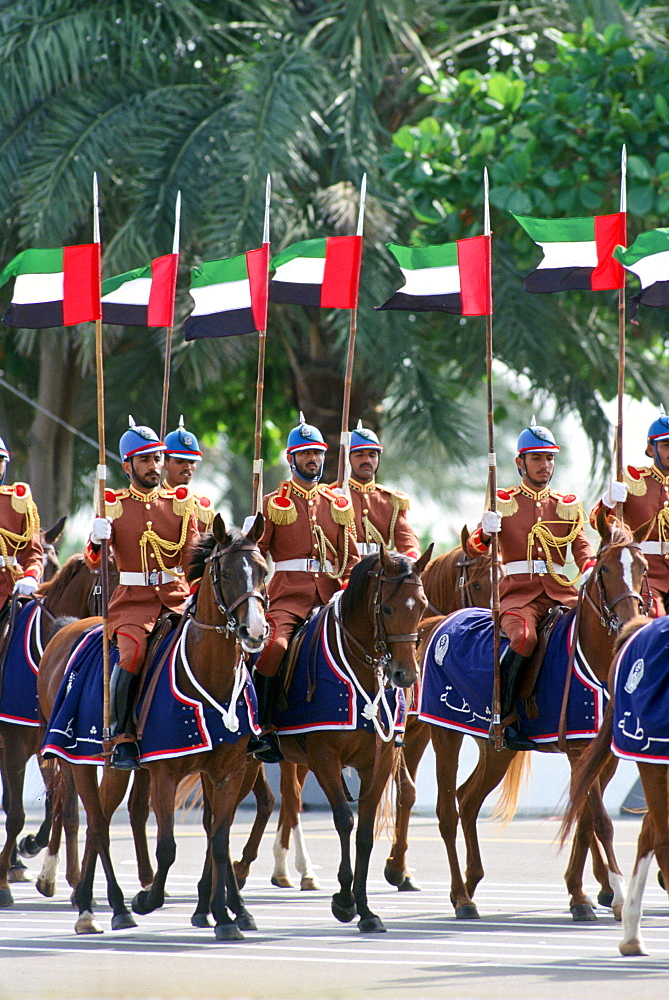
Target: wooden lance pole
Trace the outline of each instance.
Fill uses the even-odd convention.
[[[489,508],[493,511],[497,511],[497,490],[496,457],[494,439],[493,381],[492,364],[493,359],[492,340],[491,234],[489,204],[489,185],[487,168],[484,168],[484,234],[487,240],[488,268],[488,277],[490,296],[490,303],[486,318],[486,364],[487,398],[488,452],[488,482]],[[493,723],[494,745],[496,750],[502,750],[501,701],[500,649],[500,607],[499,584],[498,540],[497,533],[492,533],[490,542],[491,563],[493,641],[493,661],[494,669],[493,692]]]
[[[349,481],[350,470],[349,459],[349,451],[350,433],[348,429],[349,423],[352,377],[357,329],[357,289],[356,291],[356,304],[350,311],[350,321],[349,338],[343,397],[339,460],[337,482],[347,496],[350,492]],[[364,214],[367,181],[364,173],[362,180],[360,196],[358,222],[356,235],[361,238],[363,234]]]
[[[616,479],[620,482],[623,477],[623,405],[626,357],[625,328],[626,299],[625,280],[623,270],[623,283],[618,294],[618,324],[619,346],[617,400],[618,405],[616,439]],[[627,246],[626,211],[626,177],[627,161],[626,146],[623,145],[621,155],[621,170],[620,211],[625,217],[625,246]],[[623,515],[622,504],[617,502],[615,510],[616,516],[622,523]]]
[[[99,459],[97,470],[97,487],[95,505],[99,517],[106,516],[106,467],[105,463],[106,455],[104,401],[104,384],[102,334],[102,320],[101,315],[96,321],[95,351],[96,359],[98,439]],[[109,587],[108,572],[109,544],[106,539],[101,541],[100,579],[103,653],[103,740],[110,740],[110,664],[108,622]],[[93,217],[94,243],[101,244],[99,217],[99,199],[97,173],[93,174]],[[100,247],[98,285],[101,296],[101,249]]]
[[[263,461],[261,456],[265,358],[266,341],[267,311],[266,303],[267,295],[265,295],[265,319],[264,328],[259,332],[257,383],[256,392],[253,474],[253,513],[261,512],[263,493]],[[270,234],[269,213],[271,194],[271,178],[268,173],[266,181],[265,211],[262,241],[266,259],[266,282],[268,282],[268,273]]]
[[[174,304],[175,300],[179,250],[180,230],[181,194],[180,190],[177,194],[175,209],[175,223],[172,254],[177,258],[174,268],[174,276],[171,301],[172,320],[166,330],[164,375],[160,429],[160,440],[164,441],[167,425],[167,415],[169,398],[173,328]]]

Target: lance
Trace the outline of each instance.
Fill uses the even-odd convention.
[[[270,242],[269,219],[269,212],[271,196],[271,178],[268,173],[266,181],[265,208],[262,244],[265,257],[265,270],[266,274],[264,304],[264,319],[263,328],[259,332],[257,381],[256,392],[254,447],[253,472],[253,513],[261,512],[263,492],[263,461],[261,456],[265,358],[267,318],[267,290],[269,270],[269,246]]]
[[[343,399],[338,472],[337,481],[347,496],[350,492],[349,481],[350,472],[349,455],[350,434],[348,429],[349,423],[351,388],[356,336],[357,332],[357,308],[358,292],[356,287],[355,304],[350,311],[350,318],[349,337]],[[356,235],[361,240],[363,233],[364,213],[367,181],[364,173],[361,184],[358,219]]]
[[[175,221],[172,254],[176,258],[173,269],[173,279],[171,303],[171,321],[166,330],[164,374],[160,429],[160,438],[162,442],[166,435],[168,403],[169,399],[170,380],[174,309],[178,264],[180,229],[181,195],[180,190],[177,194],[175,209]]]
[[[491,234],[489,203],[489,184],[487,168],[484,168],[484,235],[487,241],[488,283],[490,302],[486,317],[486,371],[487,393],[488,459],[488,484],[489,506],[492,511],[497,511],[497,488],[496,459],[494,439],[493,385],[492,362],[493,358],[492,339]],[[493,661],[494,669],[493,692],[493,729],[495,750],[502,750],[500,652],[500,608],[499,585],[498,544],[497,534],[492,532],[490,545],[491,559],[492,609],[493,633]]]
[[[104,407],[104,384],[102,334],[102,318],[101,313],[95,322],[95,346],[96,362],[98,438],[99,460],[97,468],[97,492],[95,505],[100,517],[104,517],[106,513],[106,467],[105,463],[106,453]],[[108,578],[108,565],[109,549],[108,542],[105,538],[101,543],[100,574],[100,584],[102,627],[103,669],[103,741],[110,739],[110,666],[108,620],[109,587]],[[93,174],[93,241],[100,246],[101,242],[99,216],[99,199],[97,173]],[[98,256],[98,296],[101,297],[101,249]]]
[[[626,291],[625,286],[625,273],[623,269],[622,284],[618,291],[618,323],[619,345],[617,398],[618,407],[616,437],[616,479],[622,482],[623,472],[623,404],[626,354],[625,333]],[[625,246],[627,246],[626,201],[626,177],[627,161],[626,146],[622,146],[621,157],[620,213],[624,214],[625,224]],[[617,503],[615,508],[616,516],[622,523],[623,515],[622,503]]]

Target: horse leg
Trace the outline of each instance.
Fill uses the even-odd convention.
[[[79,827],[79,799],[75,786],[71,767],[65,767],[63,773],[62,806],[62,826],[65,832],[66,850],[66,879],[70,888],[75,889],[78,884],[81,875],[79,863],[79,849],[78,845]]]
[[[310,768],[315,775],[332,809],[334,825],[339,837],[341,854],[338,872],[339,891],[333,895],[331,905],[332,913],[339,922],[347,923],[353,920],[357,912],[356,902],[352,891],[353,877],[350,854],[350,842],[354,824],[354,816],[346,796],[341,778],[342,765],[338,754],[331,749],[326,747],[310,756],[307,742],[307,753]]]
[[[357,768],[360,779],[360,792],[358,804],[358,821],[356,833],[356,849],[353,891],[359,920],[358,927],[361,933],[374,933],[385,932],[386,928],[380,918],[372,912],[368,904],[367,887],[369,864],[374,841],[374,828],[377,810],[387,783],[391,778],[393,759],[393,748],[386,745],[381,747],[377,744],[375,756],[366,766]]]
[[[458,758],[463,739],[463,734],[442,727],[430,726],[432,742],[436,758],[437,794],[436,810],[440,833],[446,849],[451,876],[450,899],[455,911],[456,919],[479,919],[479,913],[468,891],[461,871],[456,842],[458,821],[456,793]]]
[[[404,739],[404,746],[396,781],[397,785],[397,798],[393,842],[385,865],[384,876],[387,882],[397,887],[399,891],[419,891],[420,887],[406,867],[406,853],[408,849],[408,830],[411,813],[416,799],[415,779],[419,763],[430,740],[430,726],[411,716],[408,721]]]
[[[174,835],[174,817],[177,782],[172,773],[162,766],[151,767],[151,803],[156,817],[157,829],[156,857],[157,869],[151,886],[138,892],[133,899],[132,908],[135,913],[147,914],[162,906],[165,899],[165,886],[168,873],[176,857],[176,843]]]
[[[207,841],[204,867],[197,887],[198,893],[198,900],[196,909],[191,918],[191,924],[196,927],[211,927],[208,917],[210,910],[210,904],[212,888],[211,828],[211,796],[213,792],[211,781],[204,773],[201,777],[203,796],[203,806],[202,823]]]
[[[251,831],[242,851],[242,856],[240,860],[234,862],[234,869],[239,889],[243,887],[250,872],[251,864],[257,859],[259,846],[275,805],[275,798],[267,780],[264,767],[261,763],[257,768],[257,772],[252,785],[252,789],[256,802],[256,813]],[[240,802],[248,793],[246,777],[240,795]],[[254,766],[247,764],[247,769]]]
[[[134,772],[133,782],[128,801],[128,811],[133,837],[137,864],[138,878],[141,886],[145,888],[152,883],[154,875],[147,838],[146,828],[150,810],[150,775],[146,767]]]
[[[613,825],[605,809],[603,802],[603,792],[615,773],[619,760],[612,753],[599,778],[600,806],[594,811],[595,833],[590,845],[593,873],[600,885],[597,901],[600,906],[612,908],[615,919],[620,921],[625,895],[625,883],[616,858],[613,845]]]
[[[624,956],[639,956],[648,954],[645,944],[641,936],[640,925],[642,910],[642,899],[648,873],[653,856],[654,828],[653,819],[649,811],[644,817],[638,840],[636,860],[622,911],[623,940],[619,944],[620,953]]]
[[[63,762],[58,762],[54,758],[48,769],[42,766],[41,770],[43,779],[47,788],[47,798],[51,805],[51,830],[46,852],[40,873],[36,881],[36,890],[47,898],[54,897],[56,889],[56,884],[63,825],[63,814],[66,776],[70,775],[70,786],[73,793],[73,784],[70,767]],[[78,800],[75,793],[74,797],[78,807]]]
[[[281,799],[277,830],[273,846],[274,867],[271,879],[271,885],[283,888],[293,888],[293,883],[289,874],[288,863],[291,831],[296,828],[299,820],[299,812],[301,801],[301,786],[298,776],[298,765],[290,761],[283,760],[280,764],[280,793]]]
[[[2,750],[2,775],[4,794],[6,841],[0,855],[0,907],[10,907],[14,901],[9,885],[8,877],[16,844],[25,822],[25,813],[23,803],[23,794],[25,770],[27,760],[21,739],[10,744],[5,739]]]
[[[43,848],[47,847],[50,838],[53,812],[53,793],[51,787],[52,782],[53,766],[38,755],[37,760],[43,780],[45,789],[45,815],[36,835],[28,834],[19,841],[18,848],[20,854],[25,858],[35,857]]]
[[[230,832],[246,767],[246,746],[236,745],[237,756],[229,753],[216,763],[212,762],[209,772],[211,784],[211,833],[210,844],[212,877],[211,912],[215,922],[215,936],[217,941],[233,941],[242,939],[241,929],[255,929],[255,922],[244,906],[236,881],[230,857]],[[235,920],[230,919],[228,905],[235,915]]]

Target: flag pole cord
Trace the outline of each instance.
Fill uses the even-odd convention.
[[[165,355],[163,388],[161,412],[160,433],[160,440],[164,442],[167,426],[167,417],[169,398],[170,382],[171,360],[173,332],[173,326],[166,327]]]
[[[266,330],[261,330],[259,334],[258,357],[258,366],[256,396],[254,446],[253,475],[253,513],[259,513],[262,507],[263,485],[261,452],[262,444],[262,424],[263,410]]]
[[[346,467],[348,456],[348,431],[353,367],[355,351],[355,344],[357,332],[357,308],[352,308],[350,316],[349,340],[344,387],[339,458],[337,481],[342,488],[346,489],[348,485],[348,477],[346,473]]]

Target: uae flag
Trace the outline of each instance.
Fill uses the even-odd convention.
[[[272,302],[318,306],[324,308],[352,309],[357,307],[362,250],[362,236],[334,237],[309,240],[292,245],[273,258],[270,265],[274,273],[269,285],[269,297]]]
[[[100,295],[101,263],[99,242],[91,244],[44,250],[28,249],[18,254],[0,274],[0,286],[13,277],[15,281],[12,301],[4,316],[4,322],[11,326],[36,329],[71,325],[99,319],[101,314]]]
[[[178,254],[170,254],[153,260],[150,266],[139,268],[105,280],[102,285],[102,319],[106,323],[124,326],[173,327],[178,260]]]
[[[527,292],[542,293],[569,290],[612,290],[624,287],[624,270],[613,256],[615,247],[626,244],[625,212],[604,216],[558,220],[545,220],[514,215],[515,219],[543,251],[544,257],[536,269],[523,280]]]
[[[663,228],[640,234],[630,248],[617,247],[613,256],[628,270],[637,276],[641,285],[641,292],[631,297],[631,313],[634,317],[640,304],[655,307],[669,307],[669,229]]]
[[[193,269],[190,292],[196,306],[184,325],[185,340],[233,336],[265,330],[267,323],[269,243],[261,247],[231,258],[205,262]]]
[[[466,316],[492,315],[490,255],[490,236],[479,236],[441,245],[415,248],[386,244],[397,261],[406,282],[390,299],[376,309],[423,311],[436,311]]]

